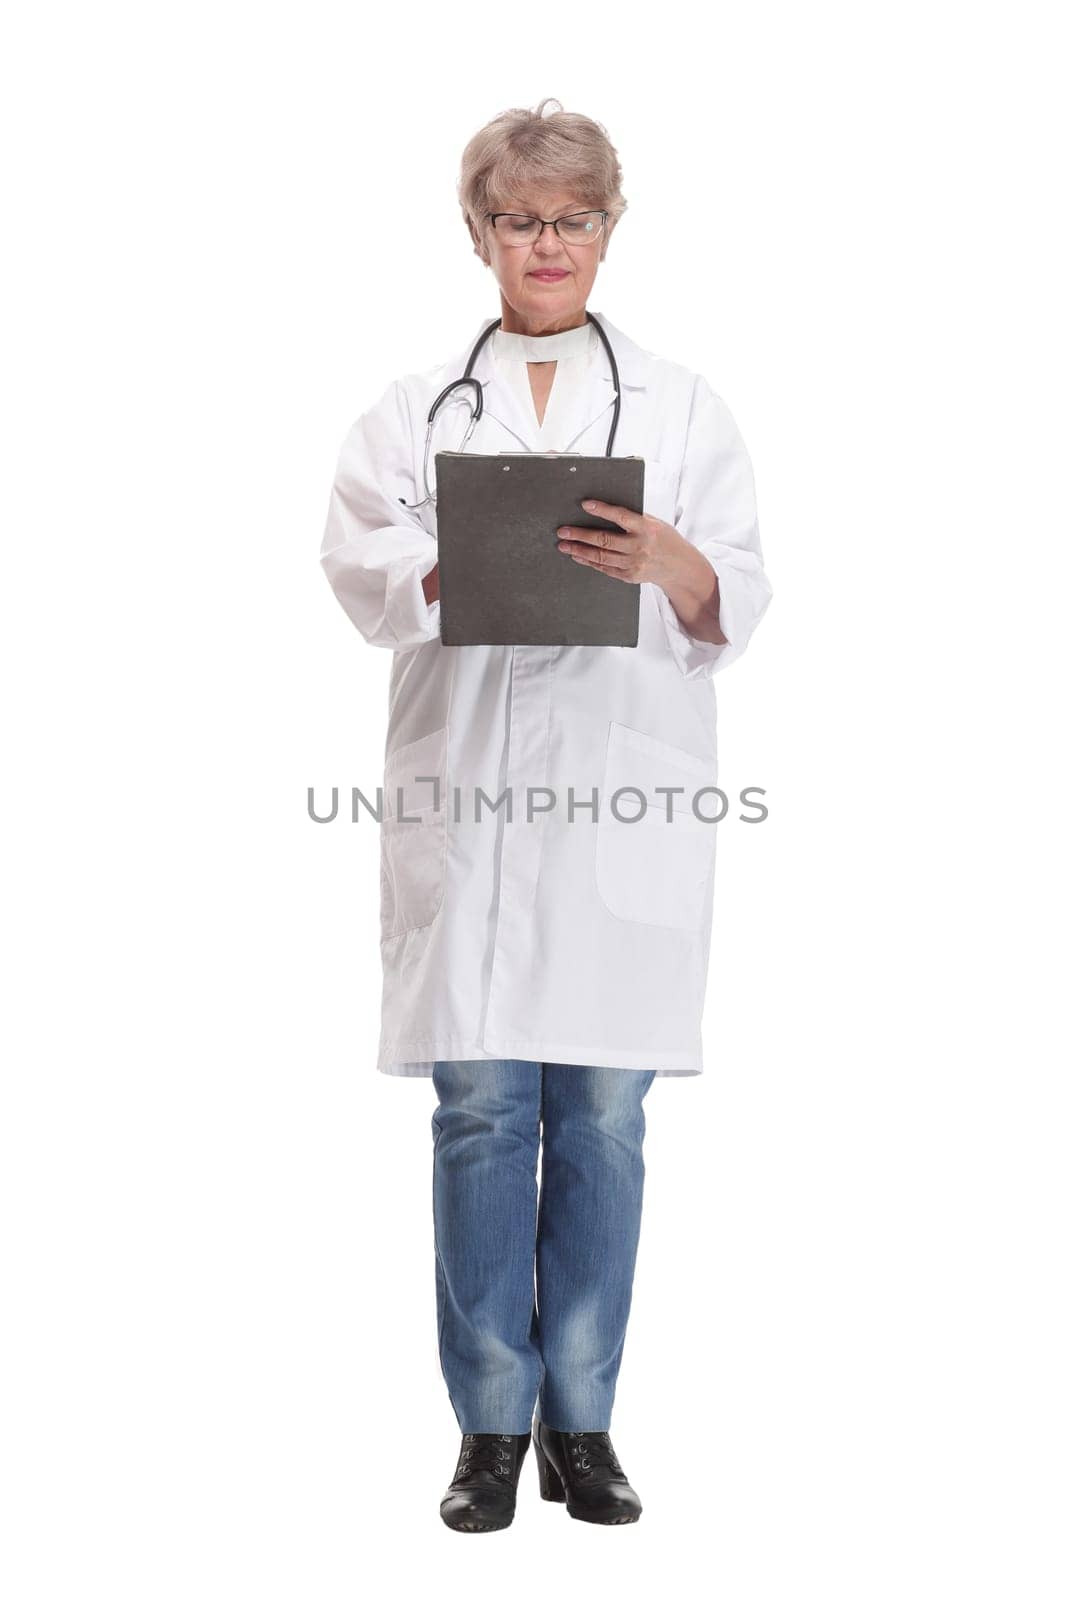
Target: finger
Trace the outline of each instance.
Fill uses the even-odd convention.
[[[556,530],[561,540],[566,543],[579,542],[587,546],[619,550],[628,548],[633,544],[634,532],[614,532],[604,529],[564,526]]]
[[[638,564],[632,555],[621,555],[610,552],[578,549],[566,552],[576,563],[597,568],[616,576],[621,576],[635,571]]]
[[[635,512],[628,508],[594,500],[583,500],[581,504],[583,509],[612,522],[629,531],[637,531],[644,520],[643,514]]]

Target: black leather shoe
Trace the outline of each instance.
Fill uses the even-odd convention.
[[[538,1467],[541,1495],[545,1500],[565,1502],[571,1518],[602,1524],[634,1523],[641,1516],[642,1504],[620,1465],[607,1432],[561,1432],[547,1427],[536,1416],[533,1420],[532,1436]]]
[[[501,1529],[510,1525],[514,1516],[517,1484],[523,1462],[531,1441],[531,1433],[507,1435],[485,1433],[464,1433],[455,1475],[441,1503],[441,1516],[448,1526],[458,1531],[477,1532]]]

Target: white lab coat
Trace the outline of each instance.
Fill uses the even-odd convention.
[[[772,595],[763,569],[751,464],[732,414],[702,376],[640,348],[595,310],[616,353],[623,405],[612,454],[645,457],[645,511],[669,522],[704,553],[719,575],[722,646],[692,639],[659,586],[642,583],[637,647],[441,646],[438,601],[427,606],[420,581],[437,563],[435,508],[405,509],[424,495],[422,464],[427,412],[440,390],[463,372],[474,337],[446,364],[394,381],[349,430],[340,452],[321,549],[321,563],[341,606],[367,641],[393,651],[388,731],[380,782],[382,1008],[377,1070],[396,1076],[429,1076],[438,1059],[516,1059],[654,1070],[661,1076],[691,1076],[703,1071],[701,1025],[707,982],[717,825],[694,816],[692,793],[717,783],[715,674],[743,652]],[[482,454],[536,448],[533,412],[501,378],[489,343],[478,356],[485,410],[467,448]],[[562,448],[587,454],[605,453],[615,390],[605,352],[571,402]],[[432,450],[457,449],[469,418],[464,389],[438,412]],[[474,815],[478,787],[492,804],[511,792],[511,821],[503,805]],[[695,803],[714,818],[721,804],[710,794]]]

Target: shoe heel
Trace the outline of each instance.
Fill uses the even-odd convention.
[[[547,1501],[565,1502],[565,1493],[561,1479],[535,1438],[533,1440],[537,1464],[541,1498]]]

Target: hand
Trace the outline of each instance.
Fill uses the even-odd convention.
[[[691,547],[681,534],[669,524],[657,518],[619,506],[590,500],[582,502],[583,508],[606,520],[618,523],[621,532],[592,528],[560,527],[558,548],[581,564],[597,567],[608,575],[626,582],[653,582],[663,587],[683,571]]]
[[[428,606],[439,598],[439,564],[435,564],[431,572],[421,579],[424,596]]]
[[[611,577],[630,583],[651,582],[664,589],[684,627],[697,639],[720,644],[728,642],[719,627],[719,594],[717,573],[701,552],[670,524],[658,518],[615,505],[589,500],[581,502],[584,509],[618,525],[621,531],[565,526],[559,528],[558,550],[580,564],[594,567]]]

